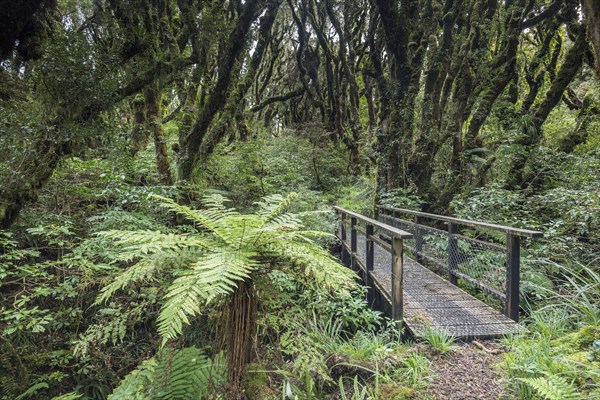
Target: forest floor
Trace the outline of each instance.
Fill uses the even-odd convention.
[[[502,361],[503,354],[498,341],[486,341],[481,343],[488,351],[481,348],[472,343],[457,343],[457,349],[443,356],[438,356],[433,360],[432,371],[432,381],[429,386],[429,397],[438,400],[497,400],[510,398],[505,388],[506,382],[502,382],[502,378],[498,370],[498,364]]]

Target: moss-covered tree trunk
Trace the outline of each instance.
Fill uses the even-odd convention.
[[[171,185],[173,182],[170,170],[170,165],[168,155],[168,150],[166,142],[165,135],[162,125],[162,117],[160,103],[160,91],[158,82],[154,82],[147,87],[144,91],[145,104],[146,108],[146,119],[149,129],[152,133],[155,147],[156,161],[157,171],[160,183],[166,185]]]
[[[133,125],[131,131],[131,143],[130,154],[135,157],[139,151],[145,150],[148,140],[148,132],[146,124],[145,106],[144,101],[141,96],[140,96],[133,99],[131,103],[133,114]]]
[[[263,0],[249,0],[244,3],[243,9],[237,21],[233,26],[223,46],[223,53],[219,55],[218,76],[205,104],[197,104],[202,106],[190,131],[182,140],[181,144],[180,158],[178,163],[180,179],[187,180],[191,178],[194,168],[199,159],[200,149],[212,122],[217,114],[222,111],[227,102],[231,89],[234,74],[238,74],[242,65],[239,58],[246,46],[249,36],[250,28],[263,4]]]
[[[579,34],[574,44],[568,51],[563,62],[544,99],[538,106],[532,114],[532,126],[527,129],[515,143],[521,150],[513,157],[506,184],[507,188],[518,188],[525,184],[524,170],[533,150],[543,137],[542,126],[545,121],[552,110],[560,101],[563,96],[565,90],[581,67],[583,53],[586,47],[586,34],[585,25],[579,25]]]
[[[583,9],[587,25],[588,34],[593,46],[595,57],[595,71],[598,78],[600,79],[600,2],[597,0],[582,0]]]

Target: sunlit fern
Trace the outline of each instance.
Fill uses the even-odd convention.
[[[537,394],[541,396],[541,398],[548,400],[576,400],[581,399],[581,395],[578,392],[576,387],[565,379],[557,375],[551,374],[547,374],[545,376],[530,378],[519,378],[519,380],[532,387]]]
[[[316,243],[315,239],[329,234],[304,229],[299,215],[285,211],[297,195],[293,193],[285,198],[278,196],[268,196],[258,203],[259,211],[251,214],[243,214],[225,206],[227,199],[219,195],[213,195],[205,198],[204,209],[196,210],[163,197],[152,196],[166,209],[184,218],[196,227],[198,234],[165,233],[150,231],[113,231],[99,232],[99,236],[113,240],[120,252],[119,261],[135,262],[104,288],[97,301],[104,302],[116,292],[135,282],[148,282],[164,269],[167,260],[178,259],[181,265],[165,296],[165,301],[158,318],[158,330],[165,341],[181,334],[184,324],[188,324],[190,318],[200,313],[203,305],[232,294],[240,282],[267,272],[271,269],[284,269],[291,273],[334,290],[344,290],[355,285],[354,273],[340,265],[330,254]]]

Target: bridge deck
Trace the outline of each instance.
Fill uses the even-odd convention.
[[[413,335],[419,336],[426,326],[443,329],[456,338],[463,339],[486,338],[497,337],[517,331],[519,325],[498,311],[482,302],[405,255],[404,260],[403,289],[404,313],[404,321],[407,327]],[[374,247],[374,268],[371,273],[374,288],[387,303],[391,305],[391,253],[375,242]],[[365,263],[365,237],[358,232],[357,239],[357,250],[356,255],[363,271]],[[349,250],[350,244],[349,237],[345,245]]]

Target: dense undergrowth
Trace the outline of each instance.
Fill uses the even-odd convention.
[[[90,154],[87,159],[73,158],[63,163],[34,205],[26,210],[12,230],[0,233],[0,330],[0,398],[114,399],[187,398],[228,398],[222,329],[227,302],[207,302],[201,309],[187,310],[165,346],[158,332],[166,295],[173,280],[185,276],[178,244],[169,250],[165,238],[202,237],[205,229],[161,208],[155,197],[170,198],[200,210],[207,195],[228,197],[243,216],[257,212],[260,199],[278,193],[298,192],[298,198],[284,208],[299,218],[290,222],[311,231],[333,232],[336,219],[327,206],[333,203],[361,212],[369,212],[373,206],[374,177],[354,175],[347,169],[347,153],[340,147],[289,131],[275,137],[262,133],[253,140],[222,146],[191,184],[175,187],[157,185],[151,148],[139,154],[134,161],[124,154]],[[600,398],[600,277],[597,267],[600,252],[599,163],[596,149],[582,149],[580,154],[548,159],[544,153],[538,156],[547,166],[542,187],[511,191],[493,183],[455,198],[451,207],[456,216],[544,230],[545,239],[525,244],[522,307],[526,316],[522,333],[505,339],[506,356],[500,366],[508,382],[509,395],[525,399]],[[255,259],[271,266],[253,281],[258,298],[253,362],[245,369],[240,387],[249,399],[426,399],[433,359],[454,350],[452,340],[441,332],[429,331],[426,344],[417,346],[403,339],[395,324],[367,307],[363,288],[346,289],[320,285],[287,267],[281,258],[266,253]],[[123,268],[153,257],[160,246],[160,268],[120,282]],[[398,190],[380,195],[382,204],[416,208],[423,202],[407,190]],[[154,239],[139,237],[115,245],[116,231],[152,232]],[[333,238],[319,234],[312,245],[335,246]],[[127,244],[147,244],[146,250],[127,253]],[[106,286],[118,288],[106,297]]]

